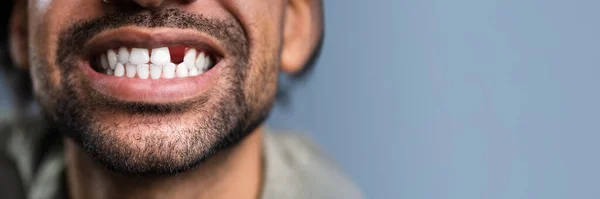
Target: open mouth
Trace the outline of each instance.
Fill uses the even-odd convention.
[[[95,71],[104,74],[119,77],[146,79],[152,79],[154,80],[162,78],[167,79],[192,77],[200,75],[214,67],[217,59],[207,51],[180,45],[181,46],[174,46],[154,48],[153,49],[121,47],[117,49],[109,49],[104,53],[96,57],[91,66]]]
[[[221,68],[226,67],[231,64],[226,58],[222,43],[217,40],[192,30],[188,30],[165,28],[155,28],[126,27],[104,32],[99,34],[88,42],[84,47],[84,59],[89,61],[82,62],[87,80],[93,89],[103,94],[120,100],[153,103],[161,103],[178,102],[197,97],[218,85],[218,79],[223,74]]]

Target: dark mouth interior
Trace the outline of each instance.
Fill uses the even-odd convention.
[[[171,62],[175,64],[179,64],[183,62],[186,50],[190,47],[182,46],[171,46],[173,47],[169,47],[169,49],[171,57]]]

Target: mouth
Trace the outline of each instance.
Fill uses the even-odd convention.
[[[172,46],[155,48],[151,49],[127,47],[122,46],[117,49],[110,49],[95,58],[91,65],[92,69],[99,73],[111,76],[126,78],[132,78],[156,80],[162,78],[166,79],[195,77],[206,72],[214,67],[216,58],[206,51],[181,45],[179,46]]]
[[[155,103],[161,103],[178,102],[199,96],[215,86],[219,77],[219,68],[226,64],[223,51],[215,40],[208,36],[196,31],[166,28],[149,28],[128,27],[104,32],[93,38],[84,47],[84,55],[87,61],[83,65],[86,77],[92,88],[102,94],[124,101]]]

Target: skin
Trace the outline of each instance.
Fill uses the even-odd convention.
[[[260,198],[262,180],[262,123],[273,105],[277,88],[277,79],[280,71],[293,75],[301,71],[319,44],[323,33],[321,0],[113,0],[108,3],[96,0],[18,0],[14,9],[11,21],[11,55],[18,68],[28,71],[32,77],[35,97],[46,117],[63,134],[69,195],[74,198]],[[140,34],[151,35],[189,33],[210,44],[212,50],[219,52],[221,62],[205,75],[197,77],[198,90],[184,94],[145,98],[134,98],[102,92],[95,85],[99,76],[86,67],[94,56],[89,47],[93,41],[102,44],[101,34],[124,29]],[[132,23],[114,28],[106,28],[113,23],[101,23],[117,15],[126,19],[146,19],[153,24]],[[90,21],[97,21],[98,31],[94,32],[89,28],[75,29]],[[182,21],[177,16],[190,20],[186,24],[196,24],[192,28],[174,25]],[[88,38],[76,39],[87,32]],[[164,92],[157,88],[159,95]],[[209,24],[219,24],[209,28]]]

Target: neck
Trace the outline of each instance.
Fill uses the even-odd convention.
[[[258,129],[237,145],[229,149],[218,152],[194,169],[177,175],[156,177],[128,177],[109,171],[89,157],[86,152],[70,139],[65,139],[65,159],[67,167],[67,183],[71,198],[76,199],[84,198],[88,199],[117,198],[192,198],[196,199],[207,198],[258,198],[261,190],[262,166],[262,138],[263,134],[262,129]]]

